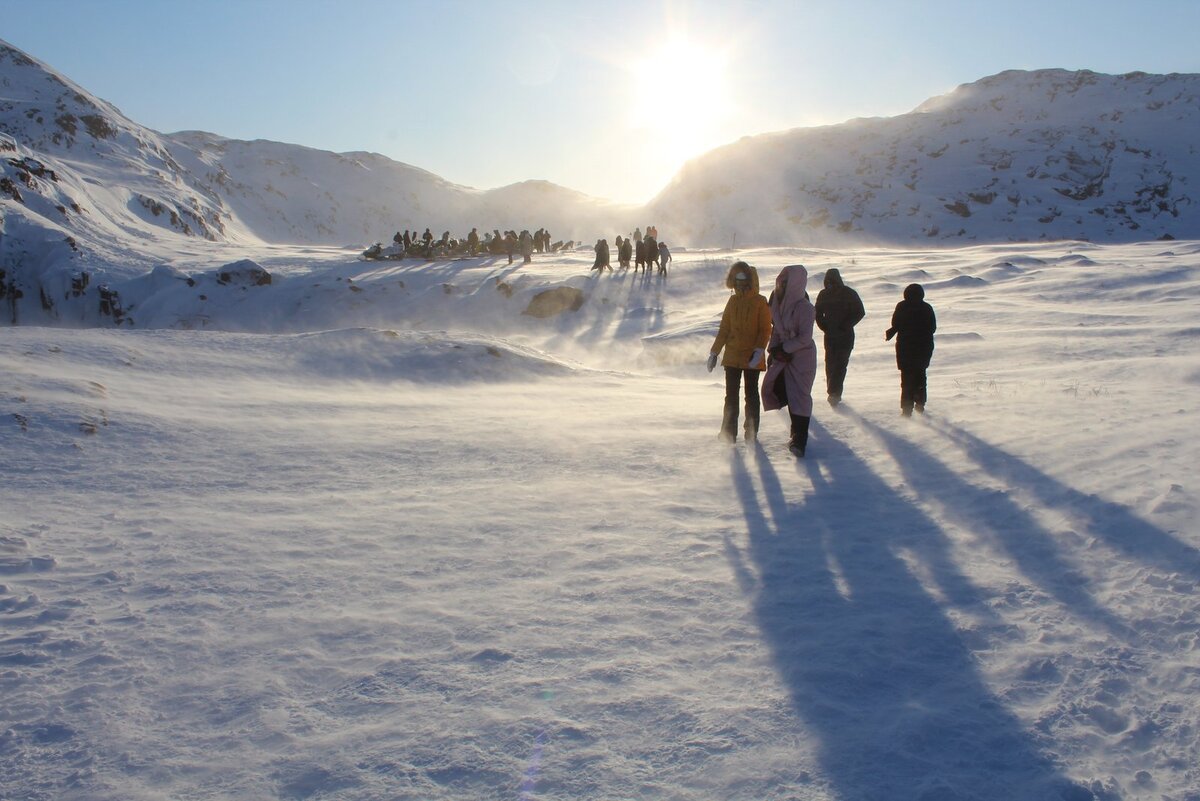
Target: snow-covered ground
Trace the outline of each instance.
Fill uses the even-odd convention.
[[[366,263],[339,249],[242,248],[214,258],[207,242],[124,291],[137,330],[0,327],[0,800],[194,799],[836,799],[841,800],[1200,799],[1200,532],[1197,527],[1200,242],[1106,246],[1072,243],[921,250],[678,252],[670,277],[589,276],[587,251],[507,265],[503,260]],[[784,419],[767,413],[758,447],[717,442],[722,386],[702,365],[726,294],[721,280],[734,257],[758,265],[767,285],[783,264],[808,264],[814,297],[825,269],[836,265],[868,306],[839,410],[818,401],[808,459],[788,455]],[[882,336],[905,284],[923,283],[940,320],[926,416],[901,419],[892,346]],[[583,307],[545,320],[520,314],[538,292],[561,286],[583,290]],[[275,275],[271,286],[217,285],[213,267],[249,256]]]

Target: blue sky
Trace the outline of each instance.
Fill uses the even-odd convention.
[[[544,179],[597,196],[628,202],[646,201],[663,187],[687,158],[748,134],[907,112],[929,97],[1006,69],[1067,68],[1111,72],[1200,72],[1200,0],[995,0],[891,0],[769,0],[738,2],[627,0],[593,3],[540,0],[473,1],[291,0],[0,0],[0,37],[54,68],[148,127],[164,132],[197,129],[239,139],[270,139],[336,151],[371,150],[472,187],[490,188],[528,179]]]

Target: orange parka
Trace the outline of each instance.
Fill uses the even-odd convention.
[[[736,265],[731,267],[726,279],[726,286],[735,291],[730,297],[723,313],[718,333],[711,348],[711,353],[720,353],[723,347],[722,366],[736,368],[766,370],[765,353],[770,338],[772,326],[770,308],[767,301],[759,292],[759,277],[755,268],[748,265]],[[734,277],[736,272],[746,272],[752,281],[749,291],[740,293],[735,290]],[[760,355],[754,364],[748,363],[755,350],[760,350]]]

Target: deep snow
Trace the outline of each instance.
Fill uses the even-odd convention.
[[[1194,485],[1200,242],[1105,246],[1065,243],[938,250],[678,252],[670,277],[588,276],[589,253],[537,258],[529,267],[493,261],[367,263],[340,249],[243,248],[162,255],[173,271],[130,291],[139,330],[0,328],[0,799],[46,799],[973,799],[1200,799],[1197,498]],[[784,263],[809,265],[814,298],[823,270],[836,265],[868,306],[839,411],[818,400],[808,459],[786,453],[784,420],[766,414],[759,447],[719,445],[720,381],[702,367],[724,301],[723,272],[739,256],[758,266],[767,284]],[[902,420],[892,348],[881,336],[904,284],[920,280],[940,317],[928,415]],[[274,273],[272,286],[242,288],[181,281],[247,255]],[[588,299],[580,311],[541,321],[519,313],[539,290],[579,286]]]

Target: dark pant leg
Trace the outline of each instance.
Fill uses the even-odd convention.
[[[735,440],[739,414],[740,386],[743,372],[740,368],[725,367],[725,380],[726,386],[721,433],[722,437]]]
[[[745,435],[747,439],[756,438],[759,429],[761,406],[759,387],[761,372],[756,369],[745,369],[744,373],[745,393]]]
[[[921,394],[921,403],[924,403],[925,381],[925,369],[901,369],[901,407],[904,412],[911,412],[916,401],[918,390]]]
[[[840,398],[843,393],[844,383],[852,347],[831,347],[827,345],[825,349],[825,370],[827,382],[827,393],[832,397]]]

